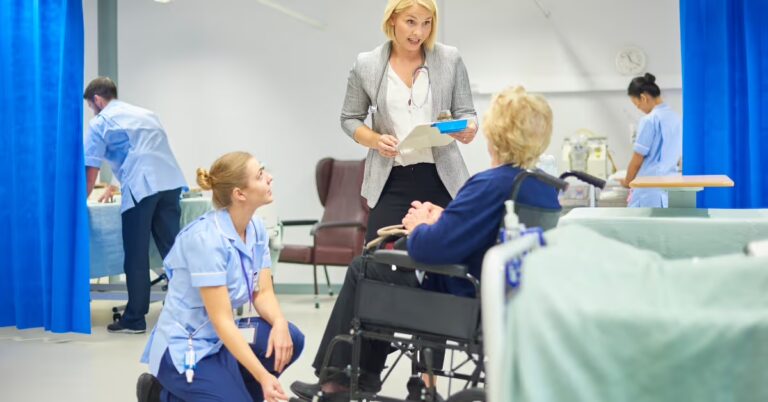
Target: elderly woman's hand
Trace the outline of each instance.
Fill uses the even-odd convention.
[[[474,139],[477,132],[477,125],[474,120],[470,120],[466,129],[460,132],[454,134],[450,134],[451,137],[464,144],[468,144]]]
[[[381,134],[378,139],[376,146],[376,148],[380,155],[388,158],[392,158],[396,157],[399,153],[397,146],[399,144],[399,140],[394,136],[387,134]]]
[[[423,224],[431,225],[435,223],[440,217],[444,209],[429,202],[413,201],[407,215],[403,218],[402,223],[405,228],[408,232],[412,231],[417,226]]]

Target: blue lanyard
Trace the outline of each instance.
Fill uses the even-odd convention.
[[[241,252],[237,251],[241,264],[241,268],[246,284],[248,290],[249,304],[249,314],[252,310],[254,299],[253,292],[254,286],[253,282],[256,279],[252,278],[249,282],[249,276],[246,270],[244,261]],[[255,264],[255,254],[252,260]]]
[[[249,280],[249,276],[245,267],[245,264],[242,255],[239,250],[236,249],[241,265],[241,270],[243,274],[248,292],[249,302],[249,313],[252,312],[254,298],[253,293],[255,286],[254,282],[253,284],[254,279]],[[220,233],[224,233],[219,224],[218,219],[216,215],[214,215],[214,221]],[[250,223],[253,227],[254,231],[253,235],[257,237],[257,231],[255,225],[251,219]],[[255,264],[256,259],[255,256],[255,251],[252,256],[252,260]]]

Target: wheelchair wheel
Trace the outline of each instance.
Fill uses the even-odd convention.
[[[117,322],[120,321],[121,317],[121,314],[119,313],[113,313],[113,322]]]
[[[486,395],[483,389],[479,388],[471,388],[469,389],[463,390],[452,395],[445,402],[486,402]]]

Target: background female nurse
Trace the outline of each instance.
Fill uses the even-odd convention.
[[[169,279],[169,289],[158,322],[149,339],[142,361],[148,363],[153,376],[141,375],[138,386],[139,400],[148,399],[155,380],[162,386],[161,399],[165,401],[275,401],[287,398],[276,377],[297,358],[303,347],[304,337],[296,327],[288,323],[282,313],[273,289],[267,233],[261,220],[253,216],[256,209],[272,201],[272,177],[251,154],[235,151],[216,160],[209,171],[197,169],[197,182],[204,189],[212,190],[215,209],[199,218],[181,231],[164,263]],[[254,307],[259,316],[235,322],[232,309],[245,305],[251,313]],[[246,340],[240,331],[253,333]]]
[[[662,101],[660,88],[655,82],[655,77],[648,72],[643,76],[634,78],[630,83],[628,89],[628,94],[633,104],[646,115],[639,120],[636,142],[633,147],[634,153],[627,169],[627,176],[622,182],[623,186],[628,187],[630,182],[640,176],[668,176],[677,174],[677,168],[682,156],[682,122],[681,117]],[[668,207],[668,194],[666,190],[651,188],[636,188],[631,191],[628,207],[639,207],[664,208]]]

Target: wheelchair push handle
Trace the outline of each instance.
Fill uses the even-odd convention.
[[[581,171],[566,171],[560,175],[560,179],[564,179],[568,177],[574,177],[581,181],[601,189],[605,189],[606,181],[604,180]]]
[[[515,178],[512,185],[512,192],[509,200],[515,201],[519,192],[521,186],[525,179],[529,177],[533,177],[538,180],[550,186],[554,187],[559,191],[564,191],[568,186],[568,182],[559,178],[550,175],[540,169],[527,169],[518,173]]]

